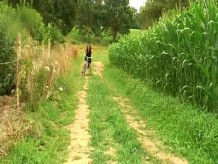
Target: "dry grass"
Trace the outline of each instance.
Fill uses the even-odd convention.
[[[37,101],[43,100],[48,98],[52,94],[53,90],[54,83],[57,78],[58,77],[67,75],[74,60],[78,56],[78,51],[77,47],[70,44],[54,45],[56,46],[46,45],[40,45],[32,40],[30,39],[25,41],[25,45],[23,44],[17,44],[17,53],[19,53],[18,59],[19,61],[17,68],[17,94],[13,97],[6,96],[0,97],[0,156],[5,156],[8,150],[18,142],[21,139],[26,135],[31,134],[36,134],[37,126],[32,123],[26,118],[22,109],[24,104]],[[39,85],[39,83],[41,76],[38,76],[42,71],[44,76],[43,83]],[[38,92],[42,92],[39,99],[36,99]],[[15,104],[18,98],[19,103]],[[23,42],[19,39],[20,43]]]
[[[19,66],[19,82],[17,85],[19,89],[22,84],[22,90],[21,88],[19,94],[28,94],[24,97],[29,97],[31,102],[35,101],[35,91],[39,92],[40,87],[42,92],[40,97],[43,99],[47,98],[51,95],[52,89],[53,91],[54,82],[58,77],[66,75],[69,71],[72,61],[76,59],[78,55],[78,50],[76,46],[69,44],[56,45],[52,47],[51,45],[38,45],[37,43],[30,40],[25,46],[22,46],[21,58],[23,61]],[[36,78],[40,71],[45,73],[46,77],[43,82],[44,83],[39,86]],[[18,51],[21,47],[17,47]]]
[[[13,104],[14,104],[15,100],[14,98],[7,96],[4,96],[0,97],[0,144],[0,157],[3,156],[7,155],[7,152],[10,148],[11,147],[16,144],[17,141],[21,139],[24,135],[36,133],[33,131],[35,131],[32,124],[26,119],[25,120],[24,114],[21,110],[17,110]]]

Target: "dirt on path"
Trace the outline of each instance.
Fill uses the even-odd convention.
[[[153,131],[146,130],[145,131],[146,127],[145,121],[139,118],[137,113],[134,108],[129,105],[130,100],[121,98],[122,97],[114,97],[114,99],[118,104],[120,106],[121,110],[125,117],[130,127],[132,127],[137,133],[138,139],[141,143],[144,149],[152,155],[158,158],[161,162],[161,163],[172,164],[188,164],[187,160],[168,153],[164,151],[164,147],[163,144],[160,144],[160,141],[154,141],[149,138],[150,135],[156,133]],[[97,75],[102,79],[102,72],[104,68],[104,64],[101,62],[95,62],[94,64],[93,62],[94,69]],[[146,159],[144,161],[145,163],[148,162]],[[162,148],[159,147],[161,146]]]
[[[94,74],[98,75],[102,80],[102,72],[104,69],[104,64],[103,63],[99,61],[100,62],[93,62],[93,65],[92,63],[94,70]]]
[[[89,121],[88,117],[89,113],[89,108],[86,101],[87,96],[88,84],[88,77],[85,77],[86,79],[84,87],[82,91],[78,93],[79,103],[78,108],[76,111],[75,120],[73,124],[69,128],[71,132],[71,143],[68,148],[69,152],[68,160],[67,160],[66,164],[86,164],[93,163],[90,157],[91,152],[92,148],[90,147],[90,143],[91,137],[88,131],[89,125]],[[135,109],[128,104],[130,104],[130,100],[119,97],[113,97],[114,101],[120,106],[121,110],[125,117],[130,127],[134,129],[137,133],[138,139],[142,145],[144,149],[152,155],[159,159],[163,164],[188,164],[187,160],[166,152],[163,145],[160,141],[155,141],[150,139],[151,135],[156,133],[152,131],[146,130],[146,126],[145,121],[138,117],[138,115]],[[104,68],[104,64],[101,62],[93,62],[92,66],[94,70],[94,75],[99,76],[102,80],[102,72]],[[106,153],[112,154],[116,154],[114,149],[112,148]],[[148,162],[148,159],[145,159],[144,163]],[[118,163],[115,161],[111,161],[111,163]]]
[[[166,152],[158,146],[157,141],[156,142],[150,139],[149,136],[155,132],[151,131],[145,130],[146,125],[144,121],[137,117],[137,114],[135,110],[129,105],[128,105],[130,100],[121,98],[122,97],[114,97],[114,100],[118,103],[121,108],[122,112],[125,116],[128,123],[137,133],[138,137],[138,139],[142,144],[143,148],[154,156],[158,158],[162,163],[173,164],[188,164],[187,160],[183,159],[172,154],[170,154]],[[159,144],[162,148],[164,146],[160,144]]]
[[[68,158],[66,164],[88,164],[92,163],[90,156],[91,149],[90,144],[91,137],[88,131],[89,125],[89,118],[88,120],[89,112],[89,108],[86,101],[87,96],[88,84],[88,77],[85,77],[85,84],[82,91],[78,93],[78,100],[79,98],[78,108],[75,113],[75,119],[74,123],[70,126],[69,125],[69,129],[71,133],[71,142],[68,148],[68,152],[69,152]]]

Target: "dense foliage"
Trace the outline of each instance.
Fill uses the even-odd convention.
[[[31,0],[8,0],[8,3],[14,5],[12,6],[23,5],[27,5],[31,6],[39,12],[42,16],[45,24],[47,25],[50,23],[53,25],[58,27],[63,33],[63,34],[67,34],[72,28],[72,26],[74,26],[78,0],[60,0],[62,1],[56,0]]]
[[[5,65],[1,64],[3,63],[8,62],[13,62],[13,61],[15,57],[15,53],[13,47],[13,41],[9,40],[7,40],[7,37],[4,32],[5,31],[5,27],[2,25],[2,21],[0,17],[0,94],[6,94],[8,90],[7,88],[11,88],[10,87],[12,83],[13,77],[15,72],[14,68],[13,63]]]
[[[136,38],[124,38],[117,43],[111,46],[110,51],[110,61],[120,68],[139,78],[147,81],[157,88],[171,95],[180,97],[183,100],[188,100],[212,111],[217,112],[218,100],[218,68],[217,47],[218,39],[217,35],[218,27],[218,16],[217,18],[218,8],[215,0],[209,0],[204,2],[200,1],[194,4],[187,10],[180,13],[175,13],[175,16],[167,18],[159,22],[155,27],[148,30],[143,36]]]
[[[189,0],[149,0],[145,3],[147,4],[141,8],[140,13],[140,18],[141,28],[147,28],[153,25],[153,23],[157,21],[166,13],[170,10],[175,9],[176,7],[180,9],[181,10],[185,8],[189,5]]]
[[[47,43],[51,40],[51,43],[59,42],[63,42],[63,37],[59,29],[55,27],[50,26],[46,27],[43,22],[42,17],[36,10],[25,7],[21,7],[13,8],[8,6],[3,3],[0,3],[0,95],[10,92],[11,88],[15,82],[15,73],[16,69],[15,64],[16,57],[15,53],[16,45],[16,40],[18,33],[22,34],[22,40],[25,42],[28,38],[32,38],[39,43]]]
[[[87,0],[81,0],[79,3],[78,7],[77,18],[77,24],[81,30],[83,30],[84,35],[89,35],[92,33],[96,35],[97,36],[101,36],[102,32],[108,31],[110,30],[111,35],[113,38],[113,40],[116,40],[118,33],[124,34],[128,33],[130,28],[137,23],[135,22],[137,21],[133,21],[133,15],[136,11],[131,9],[129,6],[129,0],[105,0],[107,1],[97,0],[93,1]]]
[[[14,6],[21,5],[28,5],[37,10],[42,16],[45,24],[48,25],[49,23],[57,27],[61,30],[64,35],[68,34],[74,27],[80,30],[81,35],[91,35],[93,34],[101,38],[101,33],[110,30],[110,34],[113,38],[114,41],[119,33],[124,34],[128,33],[131,27],[140,27],[136,24],[140,21],[133,15],[136,13],[136,10],[131,9],[129,5],[129,0],[91,0],[93,1],[87,0],[70,0],[72,1],[66,0],[61,1],[57,0],[51,0],[47,1],[43,0],[8,0],[8,3]]]

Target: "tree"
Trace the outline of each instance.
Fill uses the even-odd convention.
[[[177,7],[181,9],[186,8],[189,4],[189,0],[148,0],[145,6],[141,8],[140,14],[140,23],[141,23],[143,28],[147,28],[150,26],[155,22],[159,20],[159,18],[164,14],[162,13],[168,12],[168,11],[176,8]]]
[[[77,9],[78,5],[78,0],[54,0],[54,11],[53,13],[56,18],[56,22],[55,22],[62,31],[65,35],[66,34],[71,31],[71,30],[75,24],[76,14]]]
[[[133,17],[133,16],[135,12],[135,10],[134,10],[128,6],[130,1],[126,0],[80,0],[77,15],[77,24],[79,28],[83,30],[86,35],[90,33],[94,33],[95,35],[100,36],[103,30],[110,30],[114,41],[116,38],[118,33],[124,34],[128,33],[130,28],[131,28],[133,23],[134,24],[136,28],[136,18],[134,22]]]
[[[106,12],[105,15],[104,26],[110,29],[112,33],[113,40],[115,41],[118,33],[124,34],[128,33],[131,26],[131,22],[133,22],[133,14],[129,6],[129,0],[105,0],[104,3],[104,7]]]
[[[22,6],[24,3],[29,5],[33,7],[32,8],[36,9],[42,16],[43,18],[43,20],[46,25],[50,23],[60,28],[63,33],[66,34],[70,31],[75,24],[76,13],[78,5],[78,0],[7,0],[10,5],[11,3],[13,7],[14,6],[21,4]]]
[[[88,35],[91,33],[95,33],[93,34],[97,35],[101,32],[98,31],[101,29],[102,23],[102,18],[103,20],[102,13],[103,7],[102,0],[80,0],[78,7],[78,9],[76,21],[76,25],[82,30],[84,34]]]
[[[138,10],[134,8],[132,6],[130,9],[132,13],[133,17],[132,16],[133,20],[131,27],[133,29],[140,29],[141,25],[140,26],[139,13],[136,11]]]

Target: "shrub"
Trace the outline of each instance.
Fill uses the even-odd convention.
[[[5,22],[9,21],[3,16],[6,14],[13,14],[13,11],[10,12],[10,8],[0,3],[1,12],[0,13],[0,96],[9,92],[12,85],[13,81],[15,77],[15,71],[14,67],[15,53],[13,46],[14,46],[14,42],[15,38],[14,37],[10,37],[7,31],[7,23]]]
[[[50,38],[51,44],[60,43],[64,43],[65,41],[64,37],[61,32],[60,29],[59,29],[55,26],[51,26],[50,23],[46,29],[46,33],[48,37],[49,40]]]
[[[26,44],[28,44],[28,39],[32,38],[36,41],[42,44],[48,44],[50,41],[52,44],[56,43],[64,43],[64,38],[59,29],[50,25],[49,24],[47,28],[43,23],[42,16],[35,10],[24,6],[14,9],[0,2],[0,63],[9,63],[7,64],[0,64],[0,95],[5,94],[10,92],[11,86],[15,84],[15,74],[16,68],[14,65],[14,61],[16,60],[15,51],[15,43],[18,33],[21,33],[22,39],[22,48]],[[30,56],[32,54],[26,54]]]
[[[108,31],[101,31],[101,32],[98,36],[93,33],[94,32],[79,29],[75,27],[75,29],[74,27],[70,33],[69,33],[67,37],[70,42],[74,44],[79,43],[89,43],[96,44],[100,45],[107,46],[111,43],[112,43],[113,40],[111,36]]]

